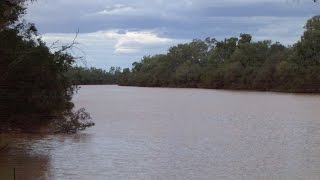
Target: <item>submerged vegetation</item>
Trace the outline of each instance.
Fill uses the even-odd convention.
[[[67,53],[67,49],[73,47],[61,47],[61,49],[53,53],[39,37],[35,25],[21,20],[21,16],[25,13],[25,1],[9,1],[5,0],[0,2],[0,37],[1,41],[0,46],[0,102],[0,132],[9,131],[38,132],[42,129],[49,131],[72,133],[94,125],[90,120],[89,114],[82,109],[78,111],[74,109],[74,105],[71,101],[73,95],[77,88],[66,75],[67,71],[71,68],[75,61],[74,57]]]
[[[227,38],[220,42],[214,38],[208,38],[204,40],[193,40],[192,42],[184,44],[179,44],[169,49],[167,54],[162,54],[144,57],[141,61],[133,63],[132,69],[124,69],[117,79],[118,85],[133,86],[170,87],[210,88],[215,89],[236,89],[291,92],[306,92],[311,93],[320,92],[320,16],[316,16],[307,21],[305,27],[305,31],[300,40],[292,46],[286,47],[278,42],[274,43],[268,40],[253,42],[251,34],[241,34],[239,38],[235,37]]]

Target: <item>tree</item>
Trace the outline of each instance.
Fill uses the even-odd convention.
[[[315,16],[306,22],[305,28],[305,31],[299,42],[295,44],[295,50],[296,62],[300,64],[317,65],[320,63],[320,50],[319,52],[320,46],[320,16]]]
[[[252,37],[250,34],[240,34],[240,38],[238,42],[239,45],[247,43],[251,43]]]
[[[69,127],[71,133],[95,125],[90,120],[89,114],[82,109],[77,112],[73,109],[74,105],[71,101],[72,97],[78,86],[73,86],[69,78],[65,74],[75,61],[75,58],[68,54],[65,47],[53,54],[43,41],[37,37],[37,30],[34,24],[23,22],[18,24],[18,18],[25,13],[24,1],[0,1],[0,9],[2,10],[0,16],[0,37],[1,41],[0,46],[0,110],[1,118],[0,131],[16,130],[21,131],[37,131],[43,127],[50,128],[54,131],[62,131],[66,132],[65,129],[61,129],[62,126]]]
[[[320,76],[318,72],[320,64],[320,50],[319,52],[320,46],[320,16],[315,16],[308,20],[305,26],[305,31],[300,41],[295,44],[292,56],[289,60],[304,68],[299,71],[300,75],[304,77],[305,79],[299,81],[299,89],[305,89],[312,92],[319,91],[320,87]]]
[[[201,68],[198,64],[194,64],[190,61],[188,61],[183,64],[177,69],[175,74],[176,84],[183,87],[190,87],[195,88],[193,87],[198,87],[199,82],[201,73]]]

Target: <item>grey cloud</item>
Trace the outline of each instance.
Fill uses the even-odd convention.
[[[182,42],[187,39],[213,37],[220,39],[231,36],[237,36],[241,33],[246,32],[253,34],[256,40],[266,39],[277,40],[286,44],[291,44],[298,40],[303,30],[303,26],[307,19],[318,13],[320,7],[308,0],[240,0],[181,0],[177,1],[167,0],[156,0],[152,1],[142,0],[63,0],[41,0],[30,5],[26,19],[36,23],[39,28],[41,34],[52,33],[75,33],[79,27],[81,33],[91,33],[101,31],[117,30],[117,34],[125,34],[130,31],[153,31],[160,37],[176,40],[173,42]],[[130,65],[133,60],[140,56],[162,52],[168,48],[169,44],[163,45],[150,47],[146,46],[143,52],[132,51],[130,56],[115,54],[110,44],[110,49],[104,50],[105,45],[89,46],[83,47],[95,60],[99,66],[108,66],[114,63],[123,66]],[[157,51],[157,48],[162,50]]]

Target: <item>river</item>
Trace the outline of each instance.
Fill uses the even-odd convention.
[[[0,180],[13,179],[13,168],[15,168],[17,180],[33,180],[37,179],[68,180],[102,180],[107,179],[116,180],[151,179],[178,180],[195,179],[200,180],[229,179],[320,179],[320,95],[312,95],[235,91],[192,89],[146,88],[109,86],[82,86],[78,94],[73,99],[77,107],[85,107],[91,114],[96,126],[78,134],[70,135],[2,135],[1,138],[11,142],[6,150],[0,153]]]

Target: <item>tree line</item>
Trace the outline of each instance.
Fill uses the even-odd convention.
[[[108,72],[106,70],[93,67],[88,68],[88,67],[75,66],[75,67],[70,67],[66,74],[67,77],[71,80],[72,84],[77,85],[108,85],[117,84],[117,81],[118,77],[121,73],[121,68],[119,67],[111,67]]]
[[[169,87],[203,88],[220,89],[233,89],[254,90],[271,91],[320,93],[320,16],[315,16],[307,21],[304,33],[299,41],[291,46],[285,46],[278,42],[273,43],[269,40],[259,41],[252,41],[252,36],[249,34],[240,34],[240,37],[232,37],[219,41],[214,38],[207,38],[203,40],[196,39],[189,43],[179,44],[170,48],[166,54],[160,54],[152,56],[145,56],[138,62],[134,62],[131,69],[125,68],[116,80],[119,85],[130,86]]]

